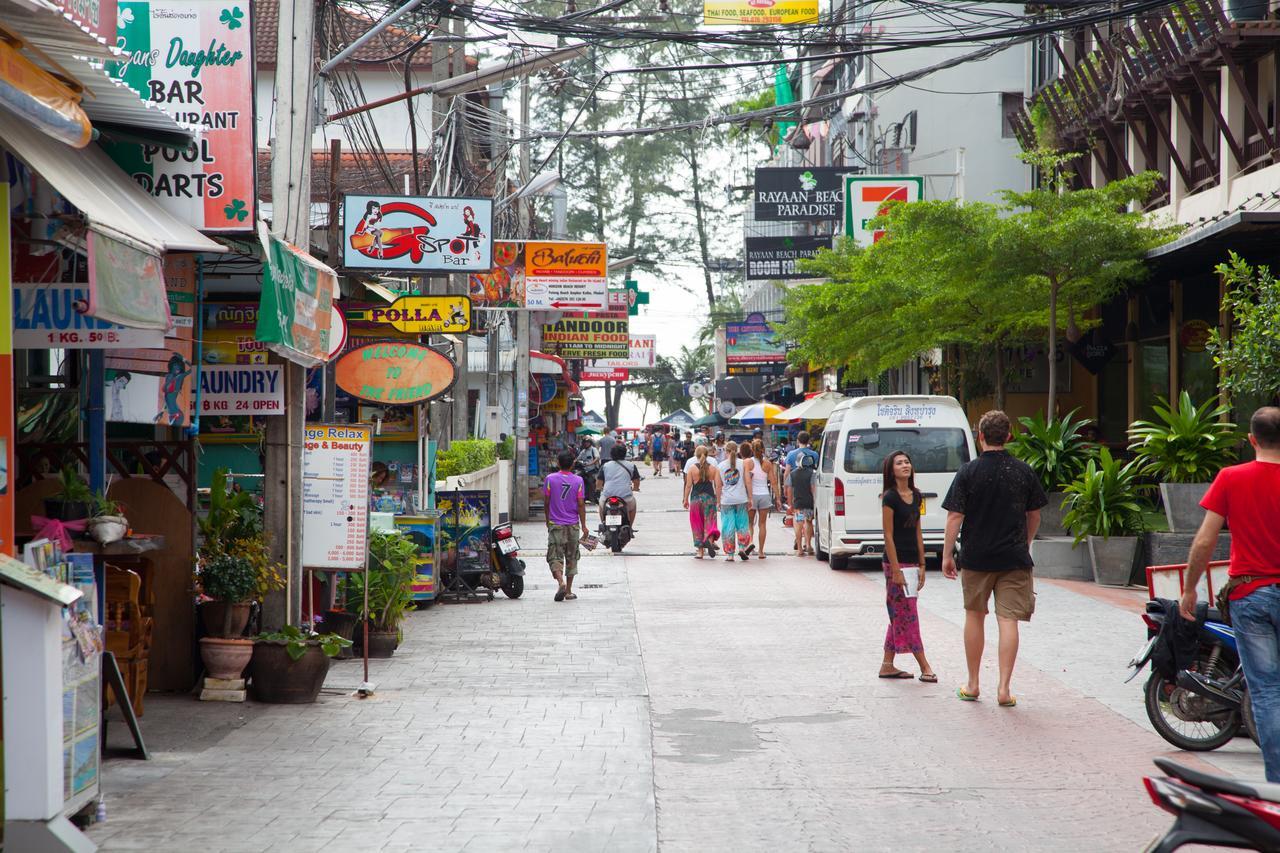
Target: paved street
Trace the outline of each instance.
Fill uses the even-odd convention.
[[[771,533],[774,557],[742,563],[692,560],[676,479],[645,481],[637,537],[624,558],[597,552],[583,558],[580,600],[557,604],[539,549],[546,539],[536,523],[520,529],[530,567],[528,592],[518,601],[432,607],[411,617],[396,658],[374,664],[375,698],[359,701],[347,692],[360,680],[358,661],[335,664],[322,702],[303,707],[194,703],[186,697],[150,697],[144,724],[156,755],[149,764],[119,758],[106,766],[108,821],[89,832],[103,850],[211,851],[528,850],[565,851],[1136,850],[1167,824],[1167,816],[1149,803],[1139,782],[1154,755],[1178,755],[1147,726],[1138,683],[1122,684],[1125,663],[1144,635],[1137,615],[1145,594],[1063,582],[1040,583],[1036,621],[1024,631],[1014,710],[995,706],[993,669],[982,701],[966,705],[953,697],[963,675],[959,586],[932,572],[920,600],[923,635],[940,684],[875,679],[886,623],[879,571],[832,572],[825,564],[778,554],[792,535],[776,521]],[[1239,740],[1204,759],[1240,775],[1262,776],[1256,748]],[[125,744],[124,726],[112,725],[111,743]]]

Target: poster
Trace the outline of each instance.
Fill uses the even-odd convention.
[[[628,358],[630,353],[629,321],[625,315],[619,318],[603,319],[581,318],[564,318],[555,323],[543,326],[542,339],[542,351],[565,358]]]
[[[748,315],[743,322],[729,323],[725,325],[726,349],[726,361],[728,365],[785,361],[785,350],[783,341],[775,336],[774,331],[761,312],[754,312]]]
[[[781,281],[811,278],[815,275],[798,269],[797,260],[816,257],[819,250],[831,248],[831,237],[803,237],[747,237],[744,242],[747,281]]]
[[[484,490],[462,490],[437,493],[436,506],[440,513],[441,557],[441,567],[443,571],[484,571],[490,567],[491,494]]]
[[[704,0],[703,22],[705,26],[766,25],[812,24],[819,21],[819,0]]]
[[[469,275],[469,293],[473,305],[494,308],[518,308],[524,305],[525,270],[524,266],[523,243],[510,241],[497,241],[494,245],[491,271]]]
[[[262,293],[255,332],[255,337],[273,351],[295,363],[308,367],[326,361],[329,356],[329,341],[333,301],[339,292],[336,275],[332,269],[283,240],[268,235],[264,224],[259,223],[259,235],[264,251]]]
[[[776,221],[837,222],[841,219],[844,190],[842,184],[843,169],[830,167],[792,168],[761,167],[755,170],[754,193],[754,217],[757,222]]]
[[[364,425],[309,425],[305,427],[303,466],[303,565],[307,567],[357,569],[364,568],[367,543],[368,503],[371,439],[369,427]]]
[[[915,176],[851,175],[845,175],[844,179],[845,187],[845,198],[843,234],[851,237],[862,247],[876,242],[884,235],[883,230],[873,230],[868,227],[869,223],[884,212],[886,205],[894,201],[907,202],[917,201],[923,198],[924,178]]]
[[[64,284],[18,283],[13,286],[14,335],[13,346],[19,349],[80,348],[108,349],[129,348],[159,348],[163,346],[164,331],[132,329],[90,317],[83,313],[88,304],[89,293],[87,284]]]
[[[278,415],[284,413],[284,365],[269,365],[209,365],[202,368],[199,381],[200,414],[237,416],[250,415]]]
[[[135,374],[125,370],[107,369],[105,377],[105,390],[106,418],[108,422],[148,424],[157,422],[164,410],[161,388],[162,384],[159,376],[144,374]]]
[[[343,200],[343,266],[352,269],[364,269],[459,272],[488,271],[492,265],[492,199],[448,198],[384,195],[346,195]]]
[[[180,122],[198,128],[198,138],[185,152],[152,144],[116,143],[105,146],[113,159],[168,211],[199,230],[215,232],[252,232],[257,218],[255,114],[254,110],[255,76],[251,3],[241,0],[120,0],[116,17],[116,41],[126,58],[107,67],[110,74]]]

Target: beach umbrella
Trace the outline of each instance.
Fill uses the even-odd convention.
[[[829,390],[815,395],[796,404],[780,413],[779,417],[787,419],[814,420],[826,420],[837,405],[846,399],[843,395]]]
[[[730,420],[745,425],[767,425],[786,424],[790,419],[778,416],[783,412],[783,407],[775,404],[764,402],[759,402],[740,409]]]

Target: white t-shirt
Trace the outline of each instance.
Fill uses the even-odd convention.
[[[749,503],[746,487],[745,476],[743,471],[744,463],[740,457],[735,466],[731,466],[727,459],[717,464],[721,477],[722,484],[721,505],[729,506]]]

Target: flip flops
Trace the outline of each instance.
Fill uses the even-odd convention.
[[[1006,701],[999,701],[998,704],[999,707],[1016,707],[1017,703],[1016,697],[1011,697]]]
[[[970,702],[974,702],[978,701],[979,697],[978,695],[974,695],[968,694],[963,687],[956,689],[956,697],[962,701]]]
[[[896,670],[889,673],[882,673],[878,675],[878,678],[883,679],[891,679],[900,680],[902,679],[913,680],[914,676],[908,672],[900,670]]]
[[[927,683],[937,683],[938,679],[936,674],[921,674],[919,677],[919,681]]]

